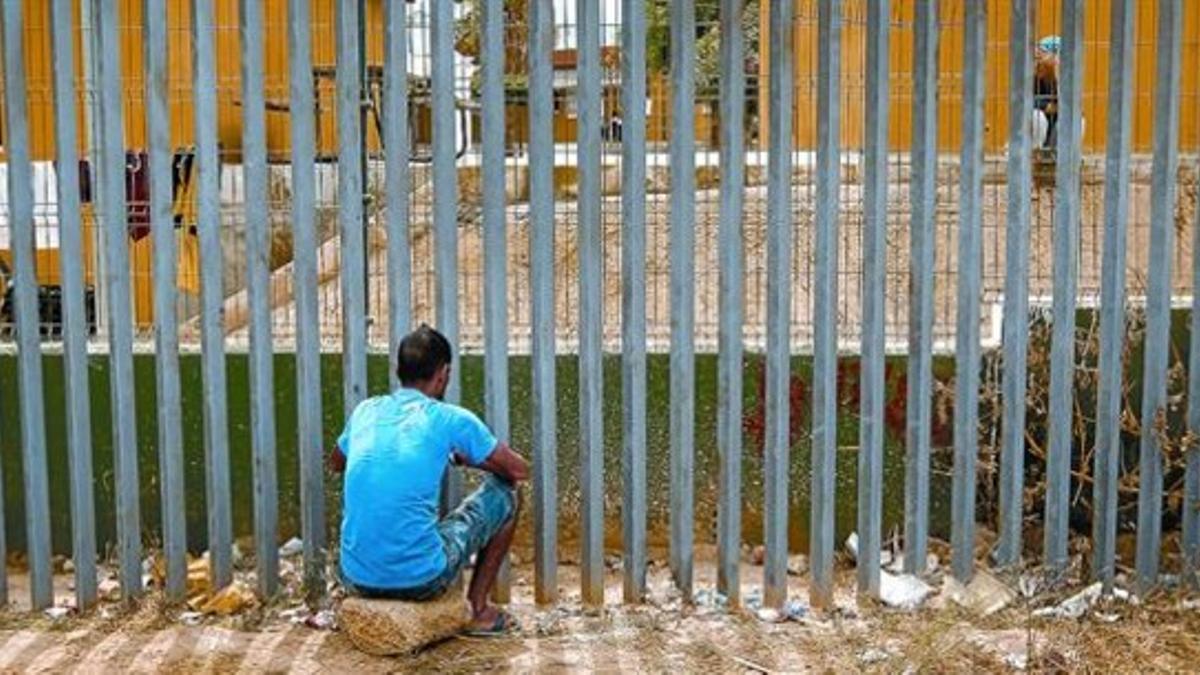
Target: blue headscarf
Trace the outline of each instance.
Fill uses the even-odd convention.
[[[1043,38],[1037,42],[1037,50],[1052,54],[1056,56],[1059,55],[1062,41],[1060,37],[1056,35],[1052,35]]]

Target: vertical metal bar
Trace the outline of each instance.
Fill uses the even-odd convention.
[[[312,76],[312,45],[309,0],[289,0],[288,48],[290,75],[290,112],[292,167],[292,218],[294,237],[294,282],[296,302],[296,366],[298,425],[297,447],[301,476],[301,521],[306,599],[315,608],[325,596],[326,530],[322,457],[323,449],[320,359],[320,328],[318,316],[318,271],[315,199],[315,177],[314,88]],[[407,114],[403,106],[388,109],[387,119]],[[388,8],[404,4],[388,2]]]
[[[14,291],[18,356],[23,478],[26,506],[26,533],[30,580],[31,602],[34,609],[41,609],[53,603],[52,574],[50,556],[50,525],[43,390],[35,247],[35,230],[29,135],[22,7],[20,0],[4,0],[2,17],[4,41],[5,127],[8,134],[8,185],[10,225],[15,287]]]
[[[554,297],[555,293],[554,266],[555,233],[553,181],[553,98],[551,57],[554,45],[553,0],[530,0],[529,115],[530,248],[532,297],[532,436],[534,508],[535,598],[538,604],[547,605],[557,601],[557,430]]]
[[[764,606],[779,608],[786,602],[787,582],[790,413],[789,407],[792,241],[791,199],[793,94],[793,0],[771,0],[769,36],[769,138],[767,216],[767,265],[766,426],[764,473]]]
[[[1060,114],[1057,126],[1056,205],[1054,236],[1054,276],[1049,415],[1050,419],[1044,549],[1045,564],[1049,570],[1060,571],[1067,563],[1069,527],[1070,468],[1073,440],[1073,400],[1075,357],[1075,319],[1080,208],[1081,112],[1083,17],[1083,0],[1063,0],[1063,37],[1059,96]]]
[[[996,558],[1001,566],[1019,563],[1022,542],[1023,486],[1024,469],[1028,334],[1028,291],[1032,144],[1031,123],[1033,112],[1032,80],[1033,76],[1031,22],[1029,0],[1013,0],[1010,13],[1010,41],[1009,118],[1008,185],[1005,287],[1003,329],[1003,411],[999,506],[1000,512],[1000,538]]]
[[[882,498],[883,488],[885,316],[887,251],[889,91],[889,51],[891,8],[890,0],[868,3],[867,14],[866,134],[863,254],[864,258],[860,444],[858,463],[857,521],[859,538],[857,569],[858,591],[878,598],[880,588],[879,559],[882,540]]]
[[[271,324],[269,252],[270,244],[269,205],[265,197],[245,199],[246,257],[250,312],[250,350],[251,428],[253,463],[255,547],[258,591],[263,598],[273,597],[278,587],[278,503],[276,468],[276,438],[273,385],[273,345]],[[240,0],[242,98],[242,137],[244,178],[247,195],[265,196],[269,193],[268,184],[264,88],[264,34],[261,4],[253,0]]]
[[[1171,259],[1174,253],[1174,215],[1178,158],[1178,126],[1180,98],[1180,57],[1182,10],[1181,0],[1159,0],[1157,7],[1157,41],[1153,142],[1151,234],[1149,258],[1153,263],[1148,273],[1147,312],[1144,354],[1140,447],[1136,570],[1138,591],[1145,594],[1157,584],[1161,541],[1162,489],[1162,451],[1160,434],[1166,435],[1167,373],[1170,356],[1170,321]]]
[[[454,89],[454,3],[433,1],[431,23],[433,174],[433,212],[436,252],[436,314],[440,330],[454,347],[458,346],[459,320],[458,293],[458,180],[455,162],[455,122],[457,114]],[[442,503],[444,508],[451,508],[461,500],[462,480],[458,470],[448,468],[443,484]],[[457,404],[460,394],[460,369],[452,369],[445,399]]]
[[[124,124],[120,57],[121,49],[117,6],[113,3],[95,3],[94,14],[98,19],[100,53],[107,55],[97,64],[100,104],[100,162],[104,167],[100,175],[105,235],[105,273],[109,307],[110,373],[117,503],[117,524],[121,587],[126,600],[140,595],[142,590],[141,541],[138,477],[137,437],[132,350],[132,319],[128,236],[126,224]]]
[[[1115,572],[1115,547],[1117,528],[1118,481],[1122,450],[1121,427],[1123,383],[1123,355],[1126,324],[1126,229],[1129,210],[1128,187],[1130,160],[1135,22],[1135,3],[1112,3],[1111,14],[1105,190],[1104,243],[1102,266],[1101,323],[1097,409],[1093,533],[1093,575],[1103,582],[1105,592],[1111,591]]]
[[[366,368],[365,267],[362,252],[366,244],[362,223],[364,190],[363,186],[360,107],[362,99],[358,42],[358,2],[337,2],[336,23],[336,64],[338,163],[338,190],[341,249],[342,344],[344,412],[347,417],[366,395]],[[449,3],[434,3],[437,8]],[[435,55],[434,63],[436,69],[438,61]],[[438,115],[435,110],[435,128]]]
[[[485,314],[485,389],[487,422],[496,436],[502,439],[509,438],[510,416],[508,385],[507,243],[505,176],[505,98],[503,77],[505,68],[505,20],[503,2],[493,0],[484,3],[483,27],[482,94],[482,189],[485,258],[484,310]],[[497,601],[508,603],[510,594],[507,561],[496,587]]]
[[[229,469],[228,418],[223,316],[223,253],[220,232],[220,161],[217,141],[216,68],[213,9],[212,3],[205,0],[192,0],[192,52],[196,157],[198,201],[197,221],[201,266],[201,336],[206,468],[206,501],[211,585],[220,589],[232,581],[231,499]]]
[[[915,575],[926,570],[929,511],[929,469],[932,411],[932,348],[937,166],[938,2],[918,2],[915,9],[913,131],[911,198],[912,214],[910,237],[910,304],[907,394],[905,505],[905,545],[904,570]]]
[[[622,313],[623,469],[624,597],[627,602],[641,602],[646,592],[647,522],[646,453],[646,209],[645,181],[646,177],[646,21],[644,0],[622,0],[622,197]]]
[[[578,162],[579,182],[578,207],[579,267],[579,373],[583,542],[581,574],[583,601],[590,605],[603,605],[603,496],[602,335],[603,317],[602,268],[603,262],[600,178],[601,85],[600,72],[600,27],[599,4],[591,0],[577,0],[578,40]]]
[[[840,166],[840,97],[842,0],[822,0],[819,4],[817,104],[818,130],[814,326],[811,521],[810,561],[812,576],[810,599],[815,607],[832,607],[837,429],[837,267]]]
[[[694,112],[695,13],[694,0],[672,0],[670,27],[671,32],[670,49],[672,92],[672,133],[670,141],[671,180],[670,245],[671,346],[670,355],[670,518],[671,528],[670,551],[671,567],[675,582],[685,598],[691,598],[693,568],[694,427],[695,409],[694,382],[694,299],[695,135]]]
[[[384,4],[386,28],[386,44],[384,94],[384,149],[386,160],[386,208],[389,326],[389,381],[393,390],[400,385],[396,372],[399,343],[411,326],[411,287],[412,265],[409,235],[410,201],[408,83],[407,65],[408,33],[405,2],[388,1]]]
[[[742,244],[744,208],[744,109],[745,105],[744,40],[742,29],[743,0],[722,0],[720,7],[720,164],[719,301],[718,450],[720,463],[718,521],[718,590],[725,595],[730,604],[736,606],[740,599],[741,494],[744,294],[743,285],[744,253]]]
[[[80,200],[74,57],[74,33],[72,25],[72,3],[68,0],[54,0],[50,5],[54,87],[58,221],[60,244],[60,269],[63,303],[62,321],[63,327],[65,388],[67,395],[67,432],[70,469],[72,544],[76,601],[78,607],[85,608],[94,604],[97,596],[95,523],[93,493],[91,418],[87,342],[88,330],[84,298],[84,252]]]
[[[1200,570],[1200,448],[1194,444],[1186,449],[1186,464],[1184,484],[1183,518],[1182,533],[1184,560],[1184,572],[1193,588],[1200,583],[1200,579],[1197,575]],[[1200,288],[1200,258],[1193,257],[1193,303],[1191,317],[1189,377],[1188,390],[1188,429],[1194,434],[1200,430],[1200,295],[1195,291]],[[1200,250],[1200,211],[1196,212],[1193,228],[1193,251]]]
[[[961,171],[955,366],[954,465],[952,488],[952,566],[954,577],[965,584],[971,579],[974,569],[975,498],[976,464],[978,449],[978,396],[980,353],[979,339],[980,329],[983,130],[986,30],[986,0],[968,0],[966,6],[964,52],[963,137]]]
[[[182,422],[177,309],[177,250],[172,187],[172,160],[168,97],[167,11],[163,0],[146,0],[144,7],[144,39],[146,78],[146,115],[149,144],[150,202],[153,250],[157,415],[163,546],[166,563],[166,596],[173,600],[183,599],[186,593],[187,553],[182,437]],[[73,134],[71,146],[60,149],[59,167],[73,165]],[[69,12],[69,4],[62,9]]]

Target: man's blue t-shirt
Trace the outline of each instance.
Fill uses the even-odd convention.
[[[367,399],[354,410],[338,442],[346,461],[340,560],[343,574],[354,584],[379,589],[404,589],[419,586],[436,577],[446,566],[446,558],[437,527],[441,480],[453,452],[457,452],[467,462],[475,466],[487,460],[498,442],[478,417],[466,409],[432,399],[413,389],[402,388],[391,394]]]

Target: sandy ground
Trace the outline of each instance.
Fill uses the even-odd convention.
[[[838,253],[838,314],[840,339],[853,346],[859,340],[863,260],[863,185],[849,169],[842,185]],[[702,350],[715,347],[719,314],[719,190],[714,186],[695,194],[695,339]],[[948,162],[939,168],[935,258],[935,340],[951,340],[954,336],[960,195],[958,167]],[[906,167],[893,167],[899,177],[889,183],[886,291],[887,335],[893,342],[906,340],[908,319],[910,191]],[[651,344],[666,345],[670,334],[670,194],[665,191],[647,193],[646,331]],[[459,207],[459,307],[462,344],[469,349],[482,346],[485,249],[477,196],[468,191]],[[801,176],[792,192],[793,240],[792,324],[794,342],[804,345],[812,338],[816,195],[812,177]],[[744,292],[745,332],[751,345],[764,339],[766,312],[766,187],[756,184],[745,188],[745,216],[741,224],[745,259]],[[558,338],[569,346],[577,339],[578,304],[577,205],[571,198],[556,201],[555,284],[555,321]],[[528,205],[517,202],[508,209],[507,270],[507,308],[511,342],[519,348],[528,343],[531,302]],[[991,163],[983,192],[982,271],[984,303],[998,303],[1004,292],[1008,195],[1002,164]],[[1090,165],[1082,172],[1078,292],[1080,298],[1099,297],[1103,246],[1104,192],[1102,168]],[[1033,223],[1029,243],[1030,293],[1048,303],[1055,279],[1063,275],[1053,267],[1053,237],[1056,202],[1052,176],[1040,176],[1030,197]],[[435,320],[436,271],[429,195],[417,190],[411,212],[412,306],[415,320]],[[609,349],[619,349],[621,314],[621,205],[618,193],[602,199],[604,338]],[[1152,207],[1149,166],[1141,161],[1132,172],[1129,193],[1127,288],[1134,298],[1145,288]],[[1178,294],[1191,292],[1192,232],[1197,200],[1197,175],[1190,162],[1181,168],[1174,214],[1177,232],[1172,259],[1172,286]],[[369,238],[367,311],[373,345],[387,344],[386,234],[377,226]],[[342,330],[339,246],[323,249],[319,310],[322,338],[338,346]],[[273,334],[286,341],[294,335],[295,309],[289,292],[279,293],[282,275],[277,273]],[[247,299],[244,293],[228,300],[225,313],[232,338],[246,338]],[[985,306],[983,340],[998,339],[992,315]],[[335,211],[325,214],[327,232],[334,232]],[[185,341],[196,336],[185,327]]]
[[[656,563],[649,572],[650,596],[644,606],[621,605],[619,571],[610,569],[604,610],[584,610],[579,603],[577,567],[560,567],[561,604],[549,609],[532,605],[531,570],[517,567],[511,609],[522,625],[519,635],[493,640],[455,638],[407,658],[374,658],[356,651],[342,633],[289,622],[287,600],[225,619],[207,618],[198,625],[181,624],[178,609],[167,609],[151,598],[131,610],[109,603],[87,616],[54,620],[18,612],[0,615],[0,672],[544,672],[761,672],[838,671],[917,672],[1009,671],[1021,666],[1039,670],[1174,671],[1191,669],[1200,663],[1200,601],[1179,591],[1157,595],[1138,605],[1116,601],[1095,607],[1080,620],[1032,618],[1031,605],[1050,604],[1079,588],[1076,583],[985,617],[933,598],[926,609],[904,612],[854,600],[852,569],[840,567],[835,610],[820,614],[807,609],[806,576],[789,576],[789,592],[799,616],[781,623],[764,622],[752,610],[728,610],[714,603],[714,570],[710,564],[697,565],[695,604],[683,606],[664,568]],[[743,568],[743,594],[749,606],[758,597],[762,568],[748,563]]]

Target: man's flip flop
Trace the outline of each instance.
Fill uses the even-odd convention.
[[[514,633],[518,627],[517,623],[507,612],[499,611],[491,626],[487,628],[474,628],[463,631],[463,635],[470,637],[485,638],[492,638],[508,636]]]

